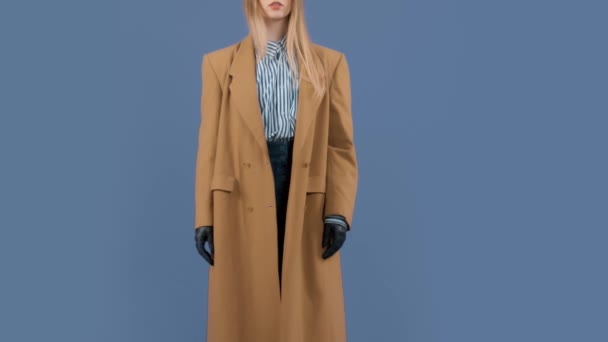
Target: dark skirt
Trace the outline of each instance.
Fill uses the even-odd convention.
[[[281,286],[281,273],[283,254],[283,247],[285,232],[285,224],[288,198],[289,192],[291,172],[293,145],[294,140],[292,138],[288,140],[272,141],[267,141],[268,150],[274,179],[275,189],[277,229],[278,245],[277,244],[278,257],[279,286]]]

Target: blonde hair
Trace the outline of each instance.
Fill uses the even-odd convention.
[[[304,77],[310,81],[314,88],[317,96],[322,96],[326,89],[325,69],[323,64],[319,57],[313,52],[312,44],[307,29],[305,21],[303,0],[292,0],[291,11],[289,15],[285,46],[287,51],[287,58],[292,74],[297,80],[297,77]],[[267,37],[263,14],[263,10],[259,4],[259,0],[243,0],[244,11],[247,22],[255,47],[258,52],[258,60],[262,58],[266,53],[267,43]],[[301,62],[296,69],[296,62],[299,55]],[[303,72],[296,73],[298,69]]]

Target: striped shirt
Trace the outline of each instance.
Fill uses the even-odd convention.
[[[286,47],[286,35],[279,41],[267,41],[267,54],[256,64],[256,77],[258,96],[264,127],[264,133],[267,141],[284,140],[294,137],[299,87],[298,81],[292,77],[287,60]],[[349,230],[350,226],[342,215],[333,214],[324,216],[324,223],[337,224]]]
[[[297,80],[293,78],[287,61],[286,46],[286,35],[279,41],[267,41],[267,54],[257,63],[256,70],[256,74],[258,97],[263,120],[266,140],[270,141],[279,140],[285,140],[294,137],[297,106],[298,92],[299,92]]]

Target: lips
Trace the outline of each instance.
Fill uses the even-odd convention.
[[[283,6],[282,3],[278,2],[274,1],[276,2],[272,2],[269,6],[274,7],[279,6]]]

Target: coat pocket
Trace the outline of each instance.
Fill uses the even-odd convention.
[[[236,180],[233,176],[227,175],[214,175],[211,184],[211,190],[222,190],[227,192],[231,192],[234,190],[235,186]]]
[[[326,178],[323,176],[309,176],[308,180],[308,184],[306,189],[306,193],[325,193],[326,191]]]
[[[323,176],[309,176],[306,191],[306,198],[304,206],[305,212],[305,220],[304,224],[308,227],[320,231],[322,228],[323,215],[326,192],[326,178]]]

